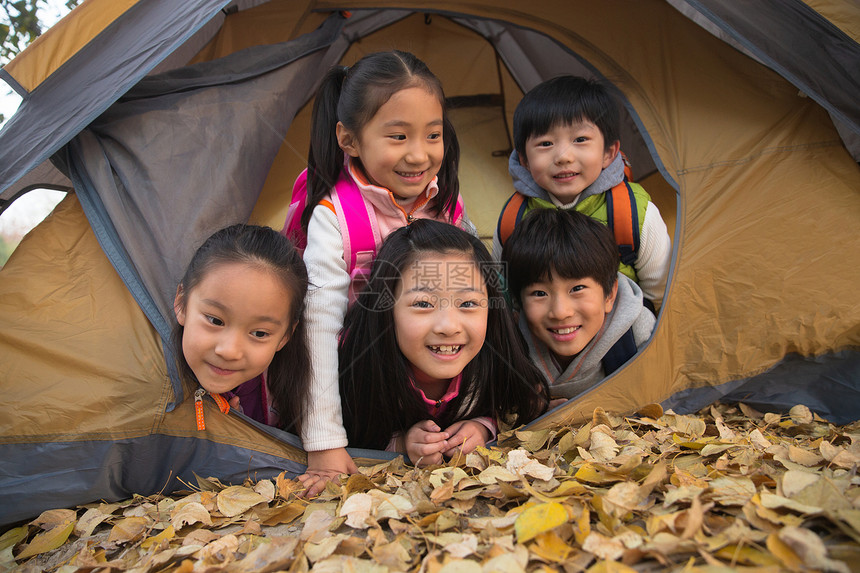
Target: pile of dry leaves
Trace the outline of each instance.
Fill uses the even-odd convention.
[[[415,470],[399,460],[364,469],[310,502],[297,497],[298,483],[285,477],[226,487],[213,478],[198,480],[199,491],[48,511],[30,523],[5,532],[0,539],[0,568],[28,571],[179,571],[424,571],[429,572],[530,571],[773,570],[848,572],[860,568],[860,423],[836,427],[797,405],[788,415],[761,414],[745,406],[716,405],[690,417],[663,411],[656,405],[629,419],[595,411],[592,421],[578,428],[515,432],[499,447],[483,448],[444,467]]]

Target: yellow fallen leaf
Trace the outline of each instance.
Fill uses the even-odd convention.
[[[536,536],[533,543],[530,548],[531,552],[537,555],[543,559],[552,563],[560,563],[567,559],[568,556],[574,549],[568,545],[553,531],[547,531]]]
[[[445,543],[444,550],[453,557],[458,558],[464,558],[475,553],[478,549],[478,539],[474,534],[468,533],[462,535],[459,541]]]
[[[737,448],[738,446],[734,444],[725,444],[709,443],[704,445],[701,449],[701,456],[707,457],[715,455],[720,454],[728,450]]]
[[[563,435],[558,442],[557,446],[559,453],[563,454],[567,452],[576,448],[577,432],[571,430]]]
[[[259,494],[264,498],[266,502],[272,502],[275,496],[275,484],[270,480],[266,479],[260,481],[253,486],[253,491]]]
[[[612,560],[606,560],[597,562],[586,570],[586,573],[636,573],[636,569],[630,567],[622,563]]]
[[[189,502],[177,508],[175,508],[171,515],[171,523],[175,530],[179,530],[186,525],[191,525],[197,523],[203,523],[211,526],[212,522],[210,514],[202,504],[198,502]]]
[[[636,412],[638,415],[656,420],[663,416],[664,411],[661,405],[657,403],[652,403],[641,407]]]
[[[525,571],[528,560],[528,551],[525,549],[525,558],[521,557],[518,552],[508,553],[493,556],[484,562],[481,571],[485,572],[502,573],[521,573]]]
[[[754,531],[745,520],[736,517],[732,522],[730,526],[723,529],[714,535],[708,535],[703,541],[706,550],[712,552],[728,546],[732,546],[736,548],[740,545],[763,541],[767,534],[759,531]]]
[[[844,450],[837,453],[830,461],[832,464],[845,469],[851,469],[860,465],[860,455],[851,451],[842,449]]]
[[[664,482],[667,472],[667,464],[662,460],[654,466],[640,485],[640,495],[643,499],[652,493],[652,492],[656,486]]]
[[[706,429],[706,425],[704,421],[696,416],[692,416],[675,414],[666,414],[658,420],[664,423],[675,432],[689,437],[695,439],[704,436]]]
[[[831,442],[823,441],[819,444],[819,450],[824,459],[828,461],[832,461],[835,456],[840,453],[844,449],[829,443]]]
[[[146,517],[130,517],[123,519],[114,525],[108,537],[108,541],[114,543],[128,543],[136,540],[142,537],[150,522]]]
[[[819,570],[831,571],[839,573],[850,573],[848,565],[840,561],[832,560],[827,557],[827,549],[820,537],[808,529],[797,527],[785,527],[777,534],[778,540],[791,550],[803,563],[807,567]],[[768,537],[768,546],[770,549],[770,537]]]
[[[815,483],[821,478],[820,474],[804,471],[790,470],[785,472],[780,481],[781,490],[783,495],[788,498],[792,498],[807,487]]]
[[[773,445],[761,432],[758,428],[757,428],[750,432],[748,438],[751,444],[758,449],[767,449]]]
[[[201,549],[197,555],[200,560],[204,562],[217,563],[232,561],[239,547],[239,541],[235,534],[227,534],[211,542]]]
[[[610,428],[614,426],[605,410],[601,407],[596,407],[593,412],[592,421],[593,427],[596,427],[600,425],[604,425]]]
[[[598,485],[602,485],[622,481],[626,479],[626,475],[621,475],[605,467],[592,463],[583,463],[573,476],[577,481]]]
[[[257,504],[268,502],[263,496],[249,488],[242,486],[229,486],[217,493],[217,506],[220,513],[226,517],[233,517],[241,514]]]
[[[643,499],[639,485],[634,482],[623,482],[613,485],[607,493],[603,496],[603,506],[606,511],[615,517],[621,518],[631,511],[638,508]]]
[[[260,507],[253,509],[260,521],[263,526],[272,526],[289,523],[293,521],[304,514],[306,505],[298,502],[291,502],[291,503],[274,507]]]
[[[614,438],[603,431],[598,427],[591,430],[591,444],[588,450],[594,457],[596,461],[603,462],[611,460],[615,458],[619,449],[620,449]]]
[[[415,551],[412,543],[406,536],[400,535],[391,542],[379,542],[374,545],[372,551],[372,555],[375,561],[393,571],[405,571],[409,569],[414,559],[414,555]]]
[[[518,542],[523,543],[533,538],[539,534],[552,529],[568,521],[568,512],[562,504],[555,502],[549,503],[544,503],[531,507],[522,512],[516,521],[514,527]]]
[[[809,467],[816,466],[820,464],[824,459],[823,457],[812,451],[792,445],[788,445],[789,457],[793,462]]]
[[[64,544],[73,530],[76,522],[72,521],[36,535],[30,543],[15,558],[19,560],[30,557],[56,549]]]
[[[347,498],[342,505],[338,515],[341,517],[346,517],[346,525],[356,529],[365,529],[371,525],[370,521],[371,513],[373,506],[373,498],[369,495],[365,493],[356,493]]]
[[[522,481],[522,485],[525,490],[534,497],[544,502],[563,501],[573,495],[580,495],[587,493],[588,489],[576,481],[567,481],[563,482],[557,487],[545,492],[539,492],[526,481]]]
[[[757,494],[751,498],[751,503],[744,506],[743,511],[750,523],[761,529],[766,531],[779,528],[772,527],[775,525],[782,526],[799,525],[803,522],[804,517],[788,513],[778,512],[772,509],[764,507],[761,502],[760,495]],[[752,512],[750,515],[750,508]]]
[[[544,447],[550,437],[551,430],[547,429],[535,431],[521,430],[516,431],[515,434],[517,438],[525,449],[532,452],[537,451]]]
[[[74,529],[74,533],[80,538],[90,536],[97,526],[104,521],[110,518],[111,514],[105,514],[97,508],[90,508],[85,512],[77,522]]]
[[[743,403],[739,403],[738,406],[746,417],[754,419],[759,419],[763,417],[761,413],[755,409]]]
[[[0,552],[13,547],[28,536],[29,528],[26,524],[6,531],[0,538]]]
[[[529,476],[544,480],[548,480],[552,478],[554,474],[554,469],[549,467],[530,457],[526,451],[522,449],[517,449],[509,452],[506,467],[508,471],[521,476]]]
[[[718,430],[720,436],[720,440],[726,442],[736,442],[738,439],[738,435],[726,425],[722,419],[717,417],[715,420],[715,424]]]
[[[766,546],[769,552],[779,560],[784,567],[793,571],[797,571],[802,569],[804,564],[802,559],[783,541],[779,537],[777,533],[771,533],[766,540]]]
[[[692,501],[693,498],[699,496],[704,490],[704,488],[697,487],[688,485],[677,487],[671,485],[667,487],[663,502],[663,507],[668,508],[674,504],[682,502],[688,503]]]
[[[416,508],[409,499],[401,495],[384,492],[378,489],[372,489],[367,493],[374,499],[374,514],[377,520],[390,519],[399,519],[404,516],[409,514]]]
[[[760,493],[761,506],[770,509],[782,508],[780,509],[786,509],[809,516],[819,514],[822,510],[820,507],[807,505],[801,503],[778,495],[765,492]]]
[[[306,511],[303,517],[304,525],[300,538],[311,543],[318,543],[331,535],[328,530],[335,520],[335,510],[333,506],[329,505],[322,505],[312,511],[310,507]]]
[[[53,509],[42,512],[37,518],[30,522],[33,525],[39,526],[43,529],[48,530],[61,526],[64,527],[70,522],[75,522],[77,518],[76,511],[68,509]]]
[[[780,560],[774,556],[766,552],[749,545],[737,545],[733,544],[724,547],[714,552],[714,556],[718,557],[731,563],[753,565],[763,567],[767,567],[780,564]]]
[[[220,538],[222,536],[203,527],[202,529],[196,529],[191,531],[183,537],[182,544],[184,546],[204,546],[213,541]]]
[[[509,471],[504,467],[496,465],[493,465],[480,472],[480,473],[477,477],[480,482],[484,484],[494,484],[499,481],[512,482],[516,481],[520,478],[514,473]]]
[[[275,479],[277,492],[280,497],[284,499],[288,499],[292,496],[296,495],[305,489],[304,485],[297,479],[290,479],[286,477],[286,473],[282,471]]]
[[[153,545],[158,545],[161,541],[173,539],[175,536],[174,526],[170,525],[157,535],[150,537],[146,539],[140,544],[143,549],[147,549]]]
[[[734,505],[743,506],[756,492],[756,488],[751,479],[744,477],[721,477],[713,480],[709,483],[710,491],[710,498],[723,505]]]
[[[789,414],[792,420],[796,424],[809,424],[813,422],[813,414],[807,406],[803,405],[796,405],[789,410]]]
[[[616,560],[622,556],[625,550],[625,547],[622,542],[616,539],[610,538],[596,532],[591,532],[582,544],[583,550],[593,554],[601,559]]]
[[[452,558],[444,563],[444,564],[438,571],[438,573],[481,573],[483,570],[482,566],[476,562],[469,559],[458,559]],[[381,572],[373,572],[376,573],[383,573]]]

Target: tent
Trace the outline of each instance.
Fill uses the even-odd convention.
[[[511,114],[523,91],[556,74],[571,73],[602,77],[616,88],[628,112],[621,144],[673,230],[673,269],[658,324],[649,345],[613,376],[532,424],[536,428],[581,421],[597,406],[625,414],[654,401],[685,413],[718,399],[739,399],[774,410],[802,402],[836,423],[860,418],[860,308],[857,283],[860,278],[860,146],[860,9],[849,0],[769,0],[741,6],[712,0],[586,1],[582,0],[434,2],[432,10],[415,1],[233,0],[86,0],[0,72],[25,99],[0,133],[0,209],[35,186],[75,190],[24,239],[0,274],[0,375],[4,397],[0,412],[0,523],[11,523],[50,508],[176,489],[200,474],[232,482],[302,471],[305,457],[296,436],[256,424],[238,414],[222,415],[206,400],[206,431],[196,430],[190,388],[179,383],[169,345],[172,292],[189,257],[205,236],[226,224],[246,220],[278,227],[283,223],[292,182],[305,163],[311,99],[324,69],[374,51],[400,47],[418,54],[443,81],[462,148],[461,186],[468,210],[483,236],[490,236],[502,202],[511,193],[506,169]],[[360,459],[385,459],[384,452],[352,451]]]

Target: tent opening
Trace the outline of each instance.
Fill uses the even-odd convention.
[[[0,213],[0,270],[3,267],[26,234],[45,219],[53,210],[56,205],[66,196],[66,192],[48,189],[35,189],[19,196]]]

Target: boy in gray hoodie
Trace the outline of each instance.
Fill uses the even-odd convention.
[[[654,315],[643,305],[643,292],[636,283],[618,271],[619,256],[613,235],[606,226],[581,213],[556,209],[537,209],[526,215],[507,241],[502,252],[502,260],[506,265],[508,291],[519,313],[518,325],[528,344],[531,359],[546,377],[553,397],[569,399],[591,388],[626,362],[650,337],[656,322]]]
[[[503,209],[493,240],[493,256],[498,259],[506,239],[519,217],[533,210],[547,208],[579,211],[607,225],[610,218],[610,196],[616,185],[631,206],[629,220],[614,223],[620,228],[624,224],[632,245],[624,246],[619,241],[619,249],[623,254],[618,269],[637,283],[656,312],[662,304],[671,258],[671,243],[665,223],[646,191],[638,184],[626,181],[624,160],[620,150],[620,108],[616,99],[602,83],[575,76],[561,76],[541,83],[526,94],[515,109],[513,125],[514,149],[509,160],[509,170],[516,191]]]

